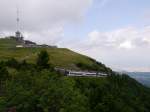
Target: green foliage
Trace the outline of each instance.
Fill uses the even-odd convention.
[[[6,95],[5,95],[7,99],[4,102],[3,100],[1,105],[6,108],[9,108],[16,107],[17,111],[18,112],[38,112],[36,111],[45,112],[87,112],[87,110],[85,104],[87,101],[86,97],[81,94],[80,93],[76,88],[74,88],[75,83],[73,80],[58,76],[56,73],[53,73],[47,70],[42,71],[40,72],[36,72],[38,71],[33,72],[26,70],[28,71],[20,71],[20,72],[16,74],[14,78],[8,82],[6,91]]]
[[[3,94],[0,94],[0,111],[4,112],[7,110],[13,109],[19,112],[150,112],[150,89],[143,86],[134,80],[129,77],[125,75],[118,75],[114,73],[108,77],[104,78],[96,78],[86,77],[82,78],[78,77],[66,77],[48,69],[42,69],[39,71],[36,67],[30,64],[25,61],[21,61],[23,62],[18,62],[20,67],[19,68],[15,68],[16,72],[9,72],[9,78],[4,75],[3,80],[6,80],[2,83]],[[6,70],[14,69],[14,67],[9,66],[3,62],[2,67],[0,71],[5,74]]]
[[[6,80],[9,78],[9,75],[7,70],[6,67],[2,66],[0,66],[0,96],[4,93],[5,87],[4,88]]]
[[[37,62],[37,66],[43,69],[44,68],[48,68],[49,66],[48,61],[49,63],[49,55],[46,50],[42,50],[38,55]]]
[[[4,67],[0,67],[0,81],[5,81],[8,77],[8,72],[6,68]]]
[[[17,60],[14,58],[9,59],[6,63],[6,65],[9,67],[15,68],[19,68],[19,64]]]
[[[102,64],[99,62],[91,60],[93,61],[93,64],[89,65],[90,64],[82,63],[80,62],[75,65],[80,68],[82,70],[87,70],[98,71],[106,73],[110,74],[108,73],[112,73],[112,70],[104,65],[105,64]]]

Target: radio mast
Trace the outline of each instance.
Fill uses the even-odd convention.
[[[16,21],[17,23],[17,30],[15,34],[16,39],[19,41],[23,41],[23,37],[20,31],[19,32],[20,28],[20,24],[18,23],[20,23],[19,12],[19,8],[17,6],[17,13],[16,11],[17,15]]]

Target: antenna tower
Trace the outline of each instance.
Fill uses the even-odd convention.
[[[19,21],[20,23],[19,12],[19,8],[17,6],[17,16],[16,20],[17,24],[17,30],[15,34],[15,38],[16,37],[18,41],[22,42],[23,41],[23,37],[20,31],[19,32],[20,28],[19,29],[20,26]]]

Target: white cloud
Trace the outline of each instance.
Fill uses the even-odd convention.
[[[63,27],[58,27],[54,28],[54,26],[52,29],[44,30],[39,31],[38,33],[36,32],[24,32],[24,37],[25,35],[26,39],[36,42],[40,44],[46,44],[55,45],[57,43],[58,44],[61,40],[62,42],[63,37],[64,39]]]
[[[20,22],[20,29],[28,33],[29,36],[35,36],[31,39],[39,40],[39,42],[44,39],[42,38],[46,38],[45,40],[52,37],[51,41],[53,40],[55,41],[51,43],[55,43],[59,36],[62,38],[62,34],[61,34],[64,28],[64,24],[65,25],[70,22],[78,22],[82,20],[89,7],[91,6],[93,0],[0,0],[0,16],[1,14],[0,21],[0,31],[1,33],[8,32],[12,32],[16,31],[16,6],[20,7],[19,8]],[[61,28],[61,33],[59,31]],[[56,37],[56,41],[54,38]]]
[[[150,52],[148,52],[150,48],[150,27],[146,27],[139,29],[138,29],[134,27],[126,27],[128,28],[123,28],[111,31],[105,32],[100,32],[96,30],[91,32],[88,34],[86,39],[79,42],[74,42],[72,44],[74,43],[74,45],[67,46],[77,51],[83,53],[96,59],[102,62],[115,69],[130,70],[131,72],[131,68],[134,72],[135,68],[139,68],[139,70],[143,70],[149,67],[150,65],[150,61],[149,56],[150,58]]]
[[[103,32],[93,31],[88,34],[88,38],[85,41],[85,43],[88,45],[86,46],[91,46],[91,47],[95,46],[104,47],[108,47],[109,49],[109,47],[113,48],[118,49],[124,48],[129,49],[135,48],[141,46],[149,46],[150,44],[150,27],[146,27],[142,29],[138,29],[133,27],[129,27],[125,28],[119,29],[113,31],[107,32]]]
[[[133,48],[131,41],[125,41],[125,42],[120,44],[119,47],[120,48],[130,49]]]

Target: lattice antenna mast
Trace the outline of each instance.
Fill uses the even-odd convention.
[[[16,11],[17,15],[16,21],[17,23],[17,30],[15,34],[15,36],[18,40],[18,41],[22,42],[23,38],[23,37],[20,31],[19,32],[20,28],[20,23],[19,12],[19,8],[17,6],[17,13]]]

